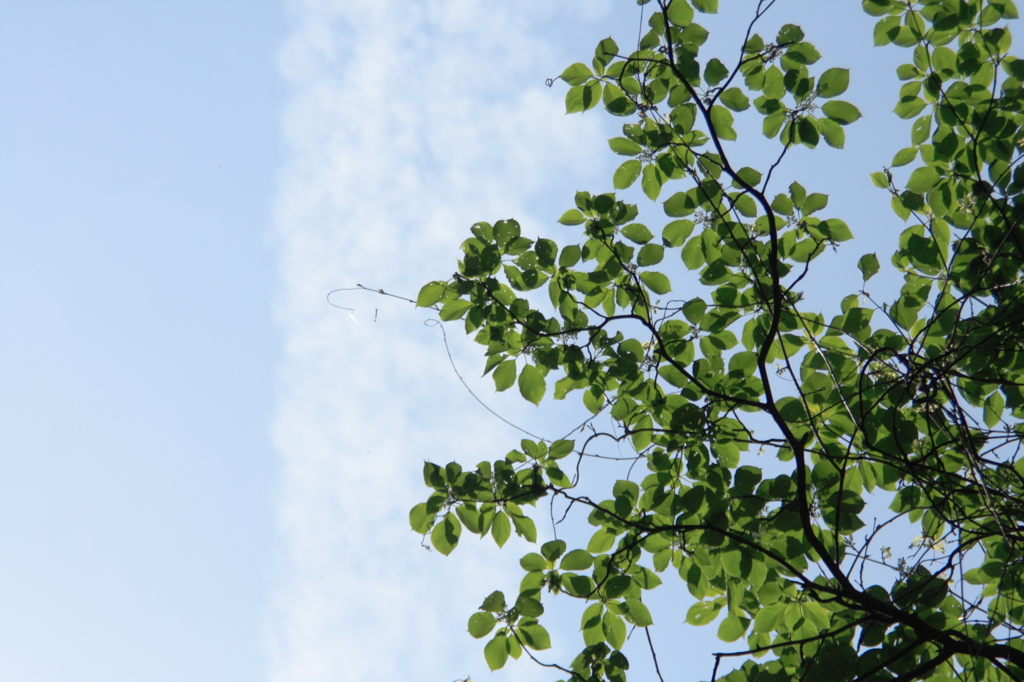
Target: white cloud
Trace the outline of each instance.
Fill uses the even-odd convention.
[[[457,385],[436,332],[420,325],[427,316],[388,298],[357,291],[332,299],[356,310],[353,317],[325,303],[326,292],[358,283],[413,297],[421,283],[450,275],[460,242],[473,222],[515,216],[535,230],[551,219],[550,191],[558,190],[565,201],[566,177],[591,177],[600,166],[598,117],[570,119],[561,115],[561,94],[543,87],[543,77],[557,74],[566,59],[540,37],[539,22],[555,17],[549,1],[498,5],[480,0],[385,1],[309,0],[293,4],[294,30],[280,54],[280,70],[293,89],[283,120],[289,158],[280,176],[276,215],[281,284],[277,310],[285,345],[274,434],[282,462],[279,497],[280,587],[270,628],[272,681],[309,682],[320,680],[441,679],[485,670],[479,644],[463,634],[465,619],[487,591],[506,580],[493,549],[468,541],[450,560],[422,550],[406,522],[408,507],[426,496],[418,475],[423,459],[477,461],[507,449],[509,431],[483,413]],[[602,3],[575,3],[589,12],[600,16]],[[538,674],[531,666],[517,666],[516,677]],[[478,371],[478,352],[464,365]],[[507,407],[526,419],[524,407]]]

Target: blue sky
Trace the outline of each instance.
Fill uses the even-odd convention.
[[[473,463],[508,451],[520,437],[478,407],[450,369],[438,331],[422,324],[429,317],[397,301],[358,291],[332,297],[352,313],[326,305],[327,291],[359,284],[411,296],[424,281],[448,277],[470,223],[516,216],[526,232],[565,241],[576,233],[554,224],[576,190],[609,191],[616,159],[603,144],[617,122],[598,113],[564,117],[561,85],[543,86],[572,61],[588,61],[596,41],[612,32],[626,46],[637,29],[636,5],[608,0],[488,2],[481,0],[353,0],[71,3],[42,0],[0,5],[0,449],[0,678],[6,681],[269,680],[276,682],[397,679],[547,679],[527,663],[488,677],[478,644],[464,634],[465,620],[489,590],[517,583],[516,551],[469,543],[448,559],[426,551],[407,528],[406,511],[423,496],[418,469],[425,458]],[[866,179],[905,144],[905,126],[888,114],[895,101],[894,50],[870,49],[870,21],[856,5],[780,1],[766,25],[797,19],[825,56],[823,66],[851,66],[850,93],[866,118],[848,130],[848,152],[799,150],[785,172],[814,191],[834,192],[830,210],[855,230],[850,252],[878,251],[884,262],[899,232],[884,197]],[[456,361],[477,393],[515,422],[558,436],[579,412],[561,403],[543,413],[478,381],[480,354],[452,327],[448,334]],[[855,291],[858,280],[849,254],[809,295]],[[678,665],[705,654],[708,632],[666,655]],[[754,137],[737,150],[756,167],[773,147]],[[573,643],[575,615],[555,641]],[[724,18],[705,23],[736,31]]]
[[[279,122],[286,90],[276,71],[275,53],[288,27],[286,11],[274,2],[151,2],[45,2],[3,3],[0,11],[0,301],[0,677],[6,680],[259,679],[265,675],[262,631],[273,558],[273,491],[278,462],[267,435],[274,404],[274,372],[280,338],[268,310],[275,285],[275,254],[268,238],[277,169],[284,155]]]

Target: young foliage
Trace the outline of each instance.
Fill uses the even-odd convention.
[[[549,663],[570,680],[624,682],[629,663],[622,651],[629,629],[653,627],[650,592],[677,575],[697,601],[681,618],[694,627],[713,624],[731,652],[715,655],[712,677],[728,680],[1024,680],[1024,459],[1018,456],[1024,429],[1024,134],[1024,62],[1009,54],[1012,0],[863,0],[864,11],[877,18],[874,43],[907,49],[894,114],[912,122],[910,145],[890,165],[917,164],[901,187],[886,167],[871,176],[904,227],[891,262],[903,275],[902,287],[885,298],[849,291],[831,317],[806,309],[798,289],[819,255],[853,238],[849,226],[828,210],[828,197],[791,178],[738,165],[723,142],[736,139],[735,116],[760,117],[763,134],[780,142],[780,161],[795,145],[843,147],[843,127],[858,121],[859,109],[843,99],[850,71],[828,65],[798,26],[784,25],[769,39],[754,33],[770,1],[759,5],[737,60],[704,59],[700,51],[709,33],[695,21],[718,10],[718,0],[644,0],[649,30],[628,55],[609,39],[601,41],[591,67],[576,63],[563,72],[568,113],[597,107],[626,120],[610,149],[629,158],[613,175],[617,190],[637,183],[668,217],[638,223],[639,209],[611,194],[578,193],[559,223],[583,228],[579,241],[565,246],[523,238],[515,220],[475,224],[452,280],[426,284],[416,302],[437,308],[443,321],[464,320],[465,330],[484,346],[497,391],[515,385],[530,403],[578,396],[593,415],[607,415],[614,427],[576,440],[522,441],[518,450],[465,471],[456,463],[423,467],[430,496],[410,512],[411,525],[445,555],[454,550],[464,530],[504,544],[512,532],[536,542],[531,510],[544,497],[587,511],[594,530],[585,548],[549,541],[520,560],[525,573],[519,595],[490,594],[468,621],[491,669],[550,644],[542,622],[546,603],[558,596],[582,601],[581,648],[574,660]],[[636,451],[603,501],[574,493],[579,464],[605,438]],[[879,530],[897,521],[916,526],[913,549],[900,557],[878,543]],[[849,253],[866,282],[881,268],[877,255]],[[871,499],[889,504],[889,517],[872,520],[864,508]],[[678,262],[698,276],[702,290],[681,286]]]

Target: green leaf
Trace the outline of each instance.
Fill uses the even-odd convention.
[[[479,639],[489,634],[493,629],[497,622],[495,618],[492,614],[484,612],[477,612],[470,617],[468,623],[468,630],[472,637]]]
[[[529,542],[536,543],[537,535],[535,524],[531,518],[524,516],[513,514],[512,520],[516,533]]]
[[[523,570],[528,572],[545,570],[549,568],[547,559],[539,553],[531,552],[524,556],[520,561],[520,565]]]
[[[1002,394],[998,390],[990,395],[985,401],[983,411],[983,419],[985,423],[989,428],[993,428],[1000,422],[1005,405],[1005,400]]]
[[[787,604],[785,603],[774,603],[766,606],[757,612],[754,621],[753,631],[766,633],[774,630],[784,614]]]
[[[998,579],[998,574],[992,575],[980,568],[975,568],[969,570],[964,573],[964,580],[970,584],[977,585],[983,585],[991,583]]]
[[[694,11],[685,0],[674,0],[669,6],[667,12],[668,20],[674,25],[680,27],[685,27],[692,23],[694,16]]]
[[[702,13],[715,14],[718,10],[718,0],[691,0],[693,7]]]
[[[753,218],[757,216],[757,206],[756,204],[749,194],[743,194],[734,198],[734,204],[737,211],[744,217]]]
[[[587,82],[593,75],[592,71],[585,65],[581,63],[575,63],[568,67],[559,77],[562,80],[571,86],[580,86]]]
[[[668,246],[675,248],[680,247],[690,235],[694,228],[693,222],[689,220],[675,220],[667,224],[663,230],[662,235],[663,242]]]
[[[844,148],[845,142],[845,133],[840,124],[833,120],[828,118],[817,119],[817,124],[828,145],[834,148],[840,149]]]
[[[612,151],[619,155],[634,156],[641,154],[643,149],[640,145],[633,141],[626,138],[619,137],[608,140],[608,144]]]
[[[887,14],[891,6],[891,0],[862,0],[862,7],[866,13],[872,16],[881,16]]]
[[[548,455],[550,459],[557,460],[565,457],[572,453],[575,446],[575,440],[557,440],[550,445]]]
[[[613,184],[614,188],[619,190],[626,189],[632,185],[640,175],[642,170],[642,165],[640,161],[635,159],[631,159],[624,162],[615,172],[613,176]]]
[[[479,608],[481,611],[485,611],[493,613],[498,613],[506,609],[505,597],[501,591],[494,591],[487,597]]]
[[[664,210],[666,214],[671,217],[681,217],[692,214],[696,207],[692,198],[688,192],[678,192],[664,202]]]
[[[448,512],[442,520],[442,521],[436,524],[431,533],[431,543],[439,552],[446,556],[450,554],[457,545],[461,534],[461,523],[455,514]]]
[[[627,575],[619,575],[611,578],[604,584],[603,589],[605,596],[609,599],[616,599],[626,592],[632,586],[632,578]]]
[[[763,176],[760,172],[752,168],[746,167],[741,167],[736,173],[739,179],[748,184],[748,186],[756,188],[756,186],[760,183]],[[735,180],[733,185],[742,187],[742,185]]]
[[[712,602],[697,602],[691,606],[686,615],[686,622],[693,625],[704,625],[713,621],[717,618],[722,606],[720,603]]]
[[[622,236],[637,244],[646,244],[655,237],[645,225],[638,223],[632,223],[622,228],[621,232]]]
[[[890,204],[894,212],[900,218],[905,221],[910,217],[910,210],[904,206],[899,197],[891,197]]]
[[[650,290],[659,295],[663,295],[669,293],[671,289],[669,278],[660,272],[648,271],[640,274],[640,278],[647,286]]]
[[[538,623],[534,622],[519,626],[519,634],[524,643],[530,648],[536,650],[544,650],[550,648],[550,636],[546,629]]]
[[[783,125],[786,121],[786,112],[779,112],[765,117],[763,121],[763,133],[765,137],[771,139],[777,136]]]
[[[435,514],[429,511],[426,503],[419,503],[410,510],[409,516],[410,524],[413,530],[418,533],[426,533],[429,529],[435,518]]]
[[[494,521],[492,522],[491,531],[492,536],[498,546],[502,547],[511,535],[511,524],[508,517],[504,511],[499,510],[495,514]]]
[[[799,26],[792,24],[786,24],[782,26],[777,34],[776,41],[777,44],[788,44],[801,42],[806,35]]]
[[[706,63],[704,71],[704,79],[707,84],[712,87],[716,86],[728,76],[730,71],[718,58],[713,58]]]
[[[690,239],[684,246],[681,252],[681,257],[685,266],[691,270],[695,270],[701,267],[705,262],[701,235],[697,235]]]
[[[577,245],[568,245],[561,250],[558,263],[560,267],[566,268],[570,268],[576,265],[580,260],[582,253],[581,248]]]
[[[528,592],[524,591],[516,600],[515,607],[519,614],[528,618],[535,618],[541,616],[544,612],[544,608],[540,601],[530,596]]]
[[[711,125],[714,131],[721,140],[733,140],[737,139],[737,135],[733,127],[734,119],[730,111],[724,107],[720,106],[712,106],[710,113]]]
[[[456,299],[448,302],[440,309],[439,316],[442,321],[451,321],[463,317],[472,306],[472,302],[460,299]]]
[[[600,81],[591,81],[583,85],[575,86],[571,87],[566,93],[565,102],[565,106],[567,114],[584,112],[596,106],[601,98],[602,87]]]
[[[584,223],[586,220],[585,216],[577,209],[572,209],[565,212],[558,220],[558,222],[564,225],[571,226],[578,225]]]
[[[682,311],[687,320],[696,325],[701,323],[705,315],[707,305],[701,298],[696,298],[691,300],[683,305]]]
[[[737,112],[741,112],[749,108],[750,104],[748,97],[738,87],[731,87],[722,92],[719,96],[719,100],[723,105],[732,110]]]
[[[602,554],[608,551],[614,546],[617,535],[612,531],[605,528],[601,528],[595,532],[588,544],[587,551],[592,554]]]
[[[837,242],[842,242],[847,241],[853,238],[852,233],[846,223],[838,219],[828,219],[819,224],[819,228],[826,232],[830,238]]]
[[[735,616],[729,616],[721,621],[718,631],[718,638],[726,642],[733,642],[741,638],[745,633],[750,621],[748,619]]]
[[[887,175],[883,172],[875,172],[870,174],[871,179],[873,184],[877,187],[884,189],[889,189],[889,180]]]
[[[566,548],[566,542],[559,540],[555,540],[544,543],[541,548],[541,553],[545,559],[553,563],[556,560],[563,554]],[[559,443],[567,443],[570,441],[555,441]]]
[[[828,196],[820,193],[812,193],[806,197],[801,207],[801,212],[805,215],[809,215],[827,206],[828,202]]]
[[[917,157],[918,149],[914,147],[908,147],[910,148],[905,148],[896,153],[891,164],[892,167],[900,167],[909,164]],[[888,182],[883,187],[888,188]]]
[[[577,571],[589,569],[593,564],[593,558],[591,554],[584,550],[578,549],[570,552],[563,557],[559,565],[559,570],[570,571]]]
[[[511,359],[501,362],[495,370],[493,377],[496,389],[499,392],[509,389],[515,382],[516,376],[516,361]]]
[[[618,86],[613,83],[605,83],[602,98],[606,110],[613,115],[618,116],[628,116],[635,112],[635,105]]]
[[[614,649],[619,650],[624,646],[626,638],[626,626],[623,619],[607,610],[602,618],[602,630],[609,645]]]
[[[497,635],[488,642],[484,648],[484,653],[485,659],[491,671],[500,669],[504,666],[508,658],[508,645],[506,635]]]
[[[908,190],[922,195],[935,186],[941,176],[938,169],[932,166],[925,166],[914,170],[911,174],[906,186]]]
[[[653,619],[647,607],[643,603],[636,599],[627,599],[625,602],[626,612],[630,621],[637,627],[648,627],[653,624]]]
[[[920,145],[928,139],[931,127],[932,116],[922,116],[915,121],[912,127],[911,136],[911,141],[913,145]]]
[[[642,174],[641,185],[642,190],[647,197],[653,201],[657,199],[659,195],[665,179],[656,165],[652,164],[644,167]]]
[[[814,148],[818,144],[820,137],[817,127],[810,117],[805,116],[800,118],[795,124],[798,134],[799,141],[809,147]]]
[[[824,104],[821,109],[824,114],[841,125],[848,125],[858,120],[861,116],[860,111],[853,105],[847,102],[839,100],[833,100]]]
[[[661,262],[664,256],[664,247],[659,244],[647,244],[641,248],[637,256],[637,264],[643,267],[655,265]]]
[[[775,197],[771,203],[771,207],[774,212],[784,215],[789,216],[793,215],[794,207],[793,201],[789,196],[780,193]]]
[[[518,383],[521,395],[527,400],[533,404],[538,405],[545,394],[546,388],[546,383],[543,376],[536,366],[530,364],[526,364],[520,373]]]
[[[600,41],[595,51],[595,59],[596,59],[606,64],[609,62],[618,54],[619,50],[618,46],[611,36]]]
[[[907,98],[902,101],[894,108],[894,112],[902,119],[909,119],[918,115],[926,107],[926,103],[923,99],[916,97],[911,98]]]
[[[431,282],[422,287],[417,297],[416,307],[428,307],[432,306],[441,300],[446,290],[446,285],[441,282]]]
[[[849,70],[844,68],[830,68],[823,73],[818,79],[817,94],[822,97],[831,98],[842,94],[847,90],[849,83]]]

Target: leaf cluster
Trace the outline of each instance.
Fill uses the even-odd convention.
[[[718,8],[716,0],[652,0],[648,31],[627,55],[610,38],[600,41],[590,66],[578,62],[565,70],[567,114],[602,107],[625,122],[609,148],[627,158],[613,174],[615,190],[639,184],[652,202],[671,184],[657,228],[638,221],[640,210],[612,193],[580,193],[558,222],[582,229],[581,239],[560,247],[550,239],[527,240],[515,220],[474,224],[453,278],[424,285],[416,303],[437,308],[442,321],[459,321],[483,348],[496,391],[516,387],[531,404],[578,395],[593,417],[606,416],[612,426],[578,440],[522,441],[518,450],[466,472],[456,463],[424,465],[429,497],[410,512],[411,525],[445,555],[457,547],[463,528],[503,545],[513,530],[532,543],[538,534],[528,511],[543,497],[586,511],[594,531],[586,547],[571,549],[557,539],[522,557],[521,591],[510,606],[502,592],[492,593],[468,622],[492,669],[551,644],[542,622],[545,594],[583,600],[581,651],[570,664],[547,663],[573,680],[624,682],[630,664],[623,650],[628,629],[652,627],[649,592],[676,574],[696,600],[684,617],[694,627],[717,622],[719,638],[740,648],[715,656],[746,658],[725,680],[1024,680],[1024,426],[1024,94],[1024,62],[1010,55],[1010,25],[1018,13],[1011,0],[864,0],[864,10],[877,18],[874,42],[909,49],[894,114],[912,121],[910,145],[872,177],[905,227],[891,261],[904,281],[888,300],[850,291],[830,317],[805,309],[800,292],[817,257],[853,238],[847,223],[828,214],[828,197],[793,181],[778,192],[777,169],[793,146],[843,148],[845,127],[861,117],[854,105],[839,99],[850,82],[846,68],[818,69],[821,55],[796,25],[784,25],[768,41],[753,31],[771,3],[760,3],[733,62],[700,56],[709,33],[695,19]],[[602,502],[574,493],[583,462],[604,442],[628,443],[630,467]],[[735,115],[759,116],[764,136],[780,141],[779,158],[764,172],[734,162]],[[920,535],[899,558],[878,539],[896,521],[913,524]],[[864,509],[873,496],[889,503],[890,517],[868,523]],[[698,277],[702,292],[672,297],[685,270]],[[865,283],[882,268],[875,253],[856,261]],[[904,186],[896,185],[890,167],[916,164]],[[773,456],[772,466],[759,466],[753,451]]]

